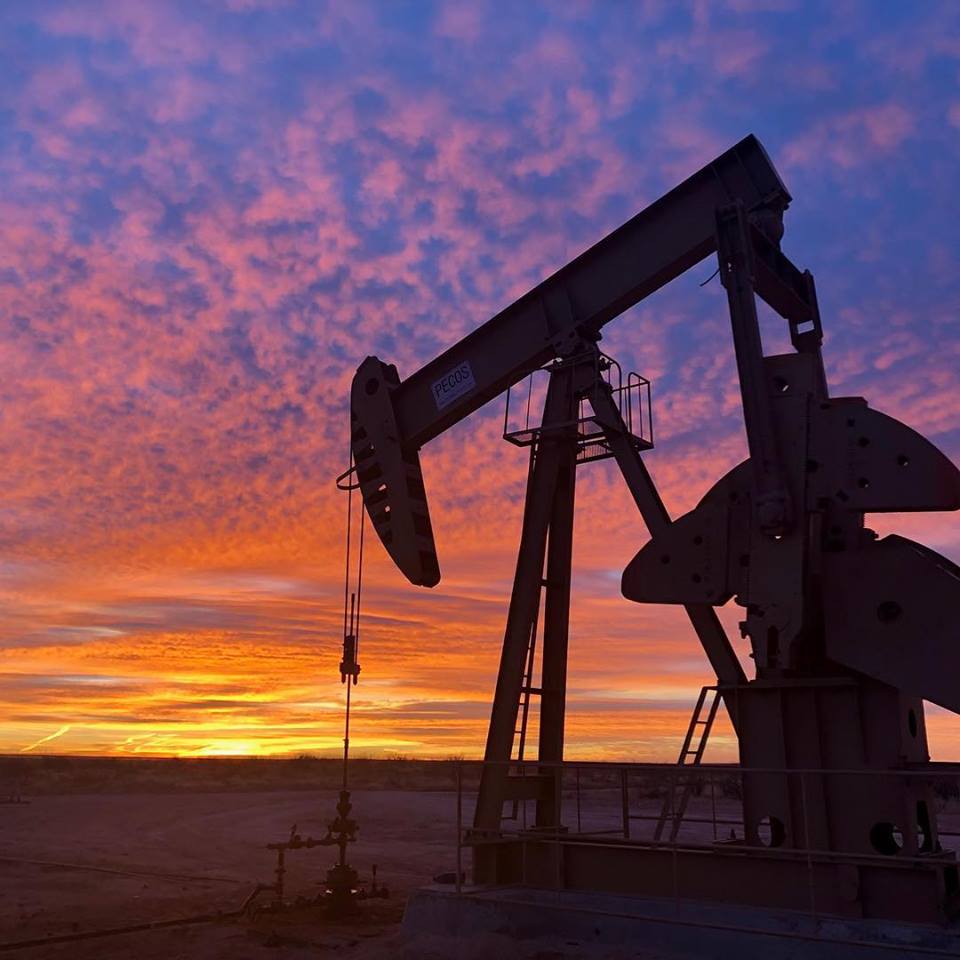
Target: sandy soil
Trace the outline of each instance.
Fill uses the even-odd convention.
[[[52,793],[29,796],[30,803],[0,805],[0,953],[5,943],[136,924],[236,911],[257,882],[272,882],[276,855],[264,849],[267,842],[285,839],[294,823],[302,836],[321,837],[334,812],[336,793],[333,789],[273,791]],[[450,790],[359,789],[352,795],[361,836],[350,852],[350,861],[367,881],[375,862],[379,880],[390,887],[391,899],[365,902],[358,920],[335,924],[308,910],[256,916],[18,949],[8,955],[39,960],[111,960],[136,956],[137,960],[297,960],[329,955],[356,960],[481,960],[654,957],[644,951],[589,947],[563,941],[514,943],[497,936],[474,938],[467,942],[427,937],[409,940],[398,929],[408,893],[442,873],[453,873],[456,862],[456,794]],[[287,890],[290,895],[315,896],[334,855],[328,848],[292,852],[288,856]],[[614,830],[621,824],[621,791],[604,786],[584,791],[580,820],[582,830]],[[711,819],[734,819],[739,805],[726,797],[694,799],[688,814],[705,822],[686,825],[684,839],[711,840],[715,829]],[[633,813],[656,814],[658,801],[638,795],[630,800]],[[565,801],[564,821],[575,829],[578,819],[576,795],[570,792]],[[651,822],[635,821],[631,829],[634,837],[650,836]],[[941,825],[960,828],[960,817],[953,811]],[[463,820],[470,822],[473,797],[464,799]],[[720,824],[716,835],[726,837],[732,827]]]
[[[284,839],[294,823],[301,835],[323,836],[337,797],[333,791],[298,792],[39,796],[26,805],[0,806],[0,858],[0,876],[4,895],[0,901],[0,942],[17,940],[237,909],[258,881],[271,882],[276,855],[265,849],[265,842]],[[375,856],[381,879],[391,887],[392,900],[369,904],[377,934],[398,922],[407,892],[455,864],[455,820],[443,814],[455,810],[448,795],[373,791],[355,794],[355,812],[362,825],[350,858],[367,878]],[[300,956],[298,918],[272,918],[253,924],[224,924],[144,933],[29,951],[34,956],[130,956],[132,940],[139,956],[259,956],[258,944],[273,957]],[[286,882],[291,895],[314,895],[333,858],[330,849],[290,852]],[[370,931],[359,925],[332,932],[337,943],[362,942]]]
[[[265,849],[266,841],[284,839],[294,823],[301,835],[322,836],[336,800],[334,791],[290,792],[34,796],[27,805],[0,805],[0,944],[139,923],[236,910],[257,881],[271,881],[276,856]],[[436,875],[455,870],[456,806],[453,792],[367,791],[354,793],[355,813],[361,824],[360,838],[351,851],[351,861],[367,879],[373,862],[392,893],[389,900],[364,903],[361,920],[336,925],[305,912],[235,919],[15,950],[18,957],[84,960],[187,958],[296,960],[330,954],[360,960],[382,958],[537,958],[598,956],[569,942],[514,944],[499,937],[477,938],[468,943],[425,937],[410,941],[397,930],[407,894]],[[290,853],[286,886],[291,895],[315,895],[333,854],[324,848]],[[464,816],[470,815],[472,803],[467,799]],[[640,951],[621,956],[650,956]]]

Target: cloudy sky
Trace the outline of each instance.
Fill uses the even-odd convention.
[[[332,482],[347,460],[347,395],[354,366],[370,352],[395,362],[403,377],[750,131],[761,138],[793,195],[783,249],[817,277],[832,392],[858,395],[921,431],[960,461],[960,202],[960,9],[957,4],[779,0],[564,2],[68,2],[7,0],[0,20],[0,752],[325,753],[338,748],[342,690],[338,681],[345,501]],[[501,441],[502,399],[427,446],[422,455],[445,580],[432,592],[408,586],[376,543],[368,552],[364,639],[354,744],[365,754],[476,755],[482,747],[519,531],[525,454]],[[572,756],[672,757],[708,667],[678,611],[641,607],[619,598],[619,574],[646,534],[610,463],[583,468],[578,491],[568,739]],[[673,514],[687,510],[745,451],[725,301],[707,261],[607,328],[604,347],[652,380],[658,445],[647,461]],[[960,516],[878,517],[878,530],[905,532],[960,561]],[[938,713],[929,722],[940,756],[960,757],[960,725]],[[786,349],[784,323],[764,320],[767,352]]]

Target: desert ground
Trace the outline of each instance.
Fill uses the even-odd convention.
[[[455,765],[451,762],[361,761],[352,768],[354,813],[360,825],[359,840],[350,847],[349,860],[368,883],[374,863],[390,898],[367,900],[351,920],[332,922],[307,905],[281,912],[265,910],[241,916],[235,914],[258,882],[272,882],[276,860],[265,844],[285,839],[294,825],[301,836],[321,837],[334,813],[340,767],[325,760],[126,760],[33,757],[0,759],[0,799],[23,799],[0,804],[0,952],[14,957],[89,960],[183,958],[187,960],[289,960],[326,955],[361,960],[380,958],[481,958],[654,957],[644,950],[613,950],[564,941],[513,943],[496,936],[463,941],[405,934],[399,927],[405,901],[414,889],[456,869],[457,802]],[[329,847],[288,853],[286,887],[289,897],[315,898],[335,854]],[[580,816],[582,829],[616,829],[621,821],[621,792],[613,784],[591,783],[581,792]],[[738,804],[722,792],[694,800],[690,813],[704,820],[734,818]],[[198,921],[108,936],[86,935],[113,928],[192,919]],[[630,796],[631,810],[654,813],[659,803],[636,786]],[[464,774],[463,819],[472,813],[474,772]],[[564,821],[577,823],[577,792],[566,790]],[[713,836],[713,823],[692,824],[703,840]],[[633,827],[635,836],[653,827],[642,821]],[[253,902],[268,905],[269,893]],[[727,836],[730,825],[715,827]]]
[[[25,802],[0,804],[0,951],[16,957],[82,960],[198,958],[295,960],[326,955],[362,960],[385,958],[595,957],[598,953],[573,942],[514,944],[495,936],[462,943],[431,937],[407,937],[398,930],[404,904],[411,891],[456,868],[456,778],[451,762],[361,761],[352,768],[354,813],[360,825],[358,841],[350,848],[349,860],[368,882],[374,863],[391,896],[363,902],[355,919],[332,923],[308,907],[281,912],[269,911],[102,937],[85,935],[111,928],[235,913],[258,882],[272,882],[276,859],[265,843],[285,839],[294,825],[301,836],[321,837],[334,814],[340,770],[336,762],[319,760],[147,760],[34,757],[0,760],[0,799],[20,798]],[[286,890],[290,897],[315,897],[335,854],[329,847],[288,853]],[[473,811],[469,776],[462,806],[465,820]],[[602,805],[616,819],[619,800],[612,794]],[[626,951],[624,957],[651,957],[642,951]],[[254,902],[269,904],[269,893]]]

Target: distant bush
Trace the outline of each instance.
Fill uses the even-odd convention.
[[[24,795],[71,794],[339,790],[342,774],[342,759],[335,757],[323,757],[301,754],[290,758],[205,757],[193,758],[25,756],[0,756],[0,796],[5,796],[15,789]],[[403,789],[448,791],[455,788],[455,775],[451,762],[446,760],[417,760],[397,756],[387,759],[358,758],[350,761],[350,788],[358,790]],[[463,765],[463,782],[466,787],[476,782],[478,766],[468,762]]]

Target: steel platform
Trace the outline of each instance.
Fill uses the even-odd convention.
[[[755,908],[672,898],[640,898],[582,892],[518,887],[463,887],[459,895],[452,887],[432,886],[417,891],[408,902],[401,928],[406,936],[439,935],[466,939],[493,932],[516,940],[538,940],[564,947],[633,944],[670,956],[708,959],[735,957],[742,960],[927,960],[933,957],[960,957],[960,929],[955,925],[937,927],[863,919],[827,918],[791,911]]]

